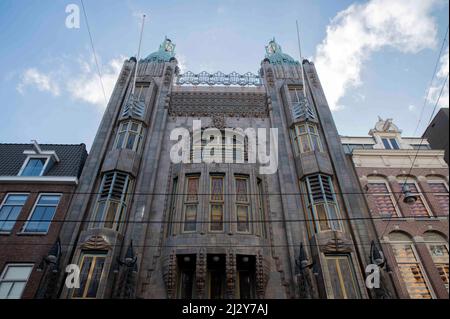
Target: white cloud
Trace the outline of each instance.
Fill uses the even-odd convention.
[[[81,71],[75,75],[70,76],[67,83],[67,90],[74,98],[96,105],[106,108],[106,104],[99,76],[93,63],[92,58],[89,63],[81,60],[80,65]],[[120,72],[122,64],[125,58],[123,56],[110,61],[107,65],[103,67],[102,74],[102,79],[107,100],[110,97]]]
[[[19,83],[16,88],[21,94],[25,94],[25,88],[29,86],[36,87],[40,91],[46,91],[50,93],[55,96],[60,96],[60,89],[58,85],[54,80],[50,74],[45,74],[39,71],[35,68],[28,68],[23,74]]]
[[[433,48],[436,43],[436,26],[430,12],[436,1],[411,0],[407,1],[401,0],[372,0],[362,4],[353,4],[346,9],[338,13],[331,21],[327,28],[327,35],[323,42],[317,47],[315,59],[315,63],[331,109],[336,110],[340,108],[339,102],[349,88],[361,85],[362,81],[360,76],[363,64],[370,59],[371,54],[386,47],[391,47],[404,53],[416,53],[425,48]]]
[[[416,106],[411,104],[408,106],[408,110],[412,112],[414,112],[416,110]]]
[[[79,100],[98,106],[105,108],[107,103],[105,99],[93,56],[92,55],[90,60],[81,55],[74,64],[73,58],[64,58],[60,67],[56,70],[45,74],[39,71],[35,68],[29,68],[23,74],[17,86],[17,90],[24,95],[26,86],[35,86],[38,90],[50,92],[53,96],[58,96],[63,93],[67,94],[73,98]],[[120,72],[125,57],[121,56],[111,60],[102,67],[102,79],[106,97],[109,100]],[[67,70],[66,65],[76,65],[75,69]]]
[[[433,104],[436,103],[443,84],[448,74],[449,70],[449,47],[447,46],[446,50],[442,56],[441,56],[439,69],[436,75],[436,78],[430,90],[430,95],[429,102]],[[449,107],[449,84],[447,80],[441,96],[438,103],[439,108],[445,107]]]

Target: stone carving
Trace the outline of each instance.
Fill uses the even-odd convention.
[[[235,297],[236,277],[236,256],[233,250],[229,249],[227,252],[226,259],[226,294],[227,298],[232,299]]]
[[[214,114],[212,118],[213,124],[215,128],[220,129],[225,129],[225,117],[222,115],[218,114]]]
[[[197,294],[199,299],[204,299],[206,294],[206,286],[207,264],[207,257],[206,250],[205,248],[201,248],[197,255],[196,262],[196,284]]]
[[[264,93],[216,92],[172,92],[171,97],[169,111],[170,116],[212,116],[212,114],[219,114],[230,117],[255,117],[259,118],[266,117],[268,112],[266,94]]]
[[[242,74],[235,72],[228,74],[219,71],[215,73],[210,73],[203,71],[197,74],[190,71],[187,72],[179,75],[178,74],[176,84],[179,85],[187,84],[194,85],[223,85],[227,86],[231,85],[250,86],[261,86],[262,84],[260,76],[249,72]]]
[[[269,268],[267,262],[263,256],[262,252],[260,251],[259,250],[256,256],[256,290],[257,298],[262,299],[265,297],[265,293],[266,287],[268,281],[269,273]]]
[[[81,245],[81,249],[86,250],[110,250],[111,246],[106,240],[103,236],[97,235],[93,235],[85,242]]]
[[[268,68],[266,74],[266,80],[269,87],[273,87],[275,83],[274,73],[272,69],[273,68]]]
[[[165,70],[163,82],[165,86],[169,86],[171,82],[172,78],[173,70],[171,66],[167,66],[166,70]]]
[[[353,251],[353,243],[351,239],[347,238],[340,232],[334,231],[332,236],[322,241],[321,240],[320,248],[321,246],[321,251],[325,253],[348,253]]]
[[[176,288],[177,266],[177,260],[175,250],[172,250],[169,256],[167,257],[166,258],[164,268],[163,266],[164,271],[163,275],[166,285],[167,291],[167,295],[168,299],[174,299],[176,296]]]

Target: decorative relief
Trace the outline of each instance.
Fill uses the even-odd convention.
[[[124,86],[126,82],[126,80],[130,71],[130,67],[125,65],[122,71],[118,80],[119,85]]]
[[[169,299],[174,299],[176,295],[176,288],[177,266],[177,260],[175,250],[172,250],[172,251],[168,257],[166,257],[165,264],[163,268],[164,270],[163,276],[166,284],[167,291],[167,295]]]
[[[206,249],[202,247],[197,255],[196,262],[196,282],[197,294],[199,299],[204,299],[206,295],[206,287],[207,265],[207,258]]]
[[[334,231],[333,233],[332,231],[332,236],[320,240],[320,250],[325,253],[345,253],[352,252],[353,250],[353,243],[351,239],[347,238],[344,234],[340,232]]]
[[[236,277],[236,256],[233,250],[229,249],[227,252],[226,259],[226,294],[227,298],[232,299],[235,297]]]
[[[248,86],[261,86],[262,82],[260,76],[249,72],[242,74],[235,72],[228,74],[219,71],[215,73],[209,73],[205,71],[196,74],[190,71],[184,73],[177,76],[176,84],[179,85],[189,84],[192,85],[223,85],[227,86],[231,85]]]
[[[172,67],[168,66],[167,67],[165,71],[164,76],[164,77],[163,81],[164,85],[169,86],[171,82],[173,71]]]
[[[265,293],[268,280],[269,276],[269,268],[267,260],[263,257],[262,251],[258,251],[257,255],[256,256],[256,290],[257,298],[262,299],[265,297]]]
[[[273,68],[268,68],[266,73],[266,77],[267,85],[268,83],[269,87],[273,87],[275,83],[275,79],[273,70],[271,69]]]
[[[267,101],[265,93],[252,93],[230,92],[172,92],[171,97],[169,111],[169,116],[210,116],[213,114],[220,114],[229,117],[256,117],[258,118],[267,117]]]
[[[106,240],[103,236],[97,235],[93,235],[85,242],[81,245],[81,249],[86,250],[110,250],[111,246]]]
[[[220,129],[225,129],[225,117],[222,115],[218,114],[214,114],[212,118],[213,124],[215,128]]]

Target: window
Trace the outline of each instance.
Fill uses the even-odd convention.
[[[250,205],[248,193],[248,177],[235,177],[236,193],[236,204],[237,226],[237,232],[250,232],[249,225],[249,215]]]
[[[7,264],[0,278],[0,299],[20,299],[24,290],[28,280],[33,268],[33,265],[27,264]]]
[[[439,212],[435,212],[437,216],[448,215],[449,213],[449,192],[448,187],[446,183],[442,181],[429,181],[428,183],[435,198],[439,206],[440,210]]]
[[[173,227],[172,222],[173,224],[173,219],[176,213],[177,193],[178,181],[178,177],[177,177],[173,179],[172,191],[171,195],[171,199],[168,222],[168,230],[167,234],[170,235],[172,232]]]
[[[143,138],[143,128],[141,123],[134,121],[127,121],[125,122],[121,122],[118,133],[116,141],[116,149],[127,149],[132,150],[138,152]]]
[[[23,232],[28,233],[47,233],[55,213],[60,200],[61,195],[47,194],[40,194],[32,213],[24,227]]]
[[[262,180],[260,179],[257,180],[258,194],[258,200],[259,216],[261,223],[261,229],[263,237],[266,237],[266,221],[264,207],[264,203],[263,199],[264,193],[263,189]]]
[[[28,197],[28,194],[7,194],[2,205],[0,207],[0,232],[10,232],[13,228],[16,221]]]
[[[410,297],[414,299],[432,299],[432,294],[428,282],[425,276],[419,256],[418,256],[412,241],[407,235],[396,232],[389,235],[391,245],[398,267],[402,279],[406,287]]]
[[[312,151],[316,150],[323,153],[323,150],[320,139],[318,131],[316,124],[309,123],[307,124],[300,124],[295,126],[295,139],[298,149],[300,153],[312,152]]]
[[[224,179],[223,176],[211,176],[210,185],[211,189],[210,200],[210,231],[223,231],[224,202],[224,187],[223,183]]]
[[[110,228],[119,231],[122,225],[126,213],[128,193],[131,188],[131,179],[128,174],[117,172],[109,172],[104,175],[100,188],[99,194],[95,210],[93,228]]]
[[[226,282],[225,281],[226,276],[225,273],[225,255],[208,255],[207,258],[208,282],[209,299],[224,299],[225,286]]]
[[[446,288],[449,292],[449,257],[448,244],[446,239],[442,236],[436,233],[430,232],[424,233],[424,240],[435,265]]]
[[[178,289],[178,298],[187,299],[192,299],[193,297],[195,277],[196,259],[195,255],[177,255],[179,272]]]
[[[22,176],[42,176],[48,159],[48,157],[31,157],[27,159],[27,160],[19,175]]]
[[[404,183],[406,185],[405,186],[409,187],[409,191],[414,195],[418,197],[415,203],[407,206],[410,208],[411,215],[417,217],[426,217],[430,215],[430,211],[426,205],[425,199],[422,194],[420,189],[416,182],[412,180],[407,180],[407,182],[405,183],[401,181],[399,183],[402,188]]]
[[[387,183],[383,181],[371,181],[367,184],[368,188],[368,197],[374,204],[376,208],[378,213],[383,216],[389,217],[393,215],[398,215],[397,210],[395,206],[395,200],[389,187]]]
[[[186,189],[187,189],[185,197],[184,208],[184,232],[191,232],[196,230],[197,213],[199,202],[198,196],[199,184],[199,176],[188,176],[186,183]]]
[[[237,269],[237,273],[238,277],[237,279],[239,296],[240,299],[256,299],[256,289],[255,285],[256,281],[256,267],[255,256],[236,255],[237,265],[236,264]]]
[[[382,138],[382,142],[386,150],[387,149],[396,149],[396,150],[400,149],[400,148],[395,138]]]
[[[341,224],[339,220],[339,210],[336,198],[334,192],[331,177],[319,174],[318,175],[308,176],[305,181],[307,193],[308,209],[312,215],[310,219],[314,221],[315,231],[337,230],[341,230]]]
[[[85,254],[83,253],[81,257],[80,270],[80,288],[74,289],[73,294],[73,298],[96,298],[102,274],[105,263],[106,258],[106,254],[103,253],[99,254]]]
[[[353,264],[350,255],[325,255],[328,273],[330,277],[332,292],[330,292],[331,298],[338,299],[359,299],[360,297],[356,279],[355,276]]]

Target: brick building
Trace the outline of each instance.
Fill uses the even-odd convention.
[[[0,144],[0,299],[9,298],[45,298],[55,287],[54,272],[58,267],[58,257],[60,249],[58,242],[58,236],[70,202],[87,155],[85,144],[69,145],[39,144],[34,142],[30,144]]]
[[[444,150],[432,150],[427,140],[419,137],[402,137],[401,132],[391,119],[384,120],[380,118],[367,137],[340,137],[361,184],[361,191],[366,193],[367,204],[383,248],[387,260],[388,270],[394,283],[399,298],[448,298],[449,272],[448,242],[449,228],[448,216],[449,210],[449,170],[444,158]]]
[[[426,129],[423,135],[427,140],[433,149],[440,149],[445,151],[444,158],[448,166],[449,162],[449,107],[445,108],[441,108],[435,116],[429,125]]]

